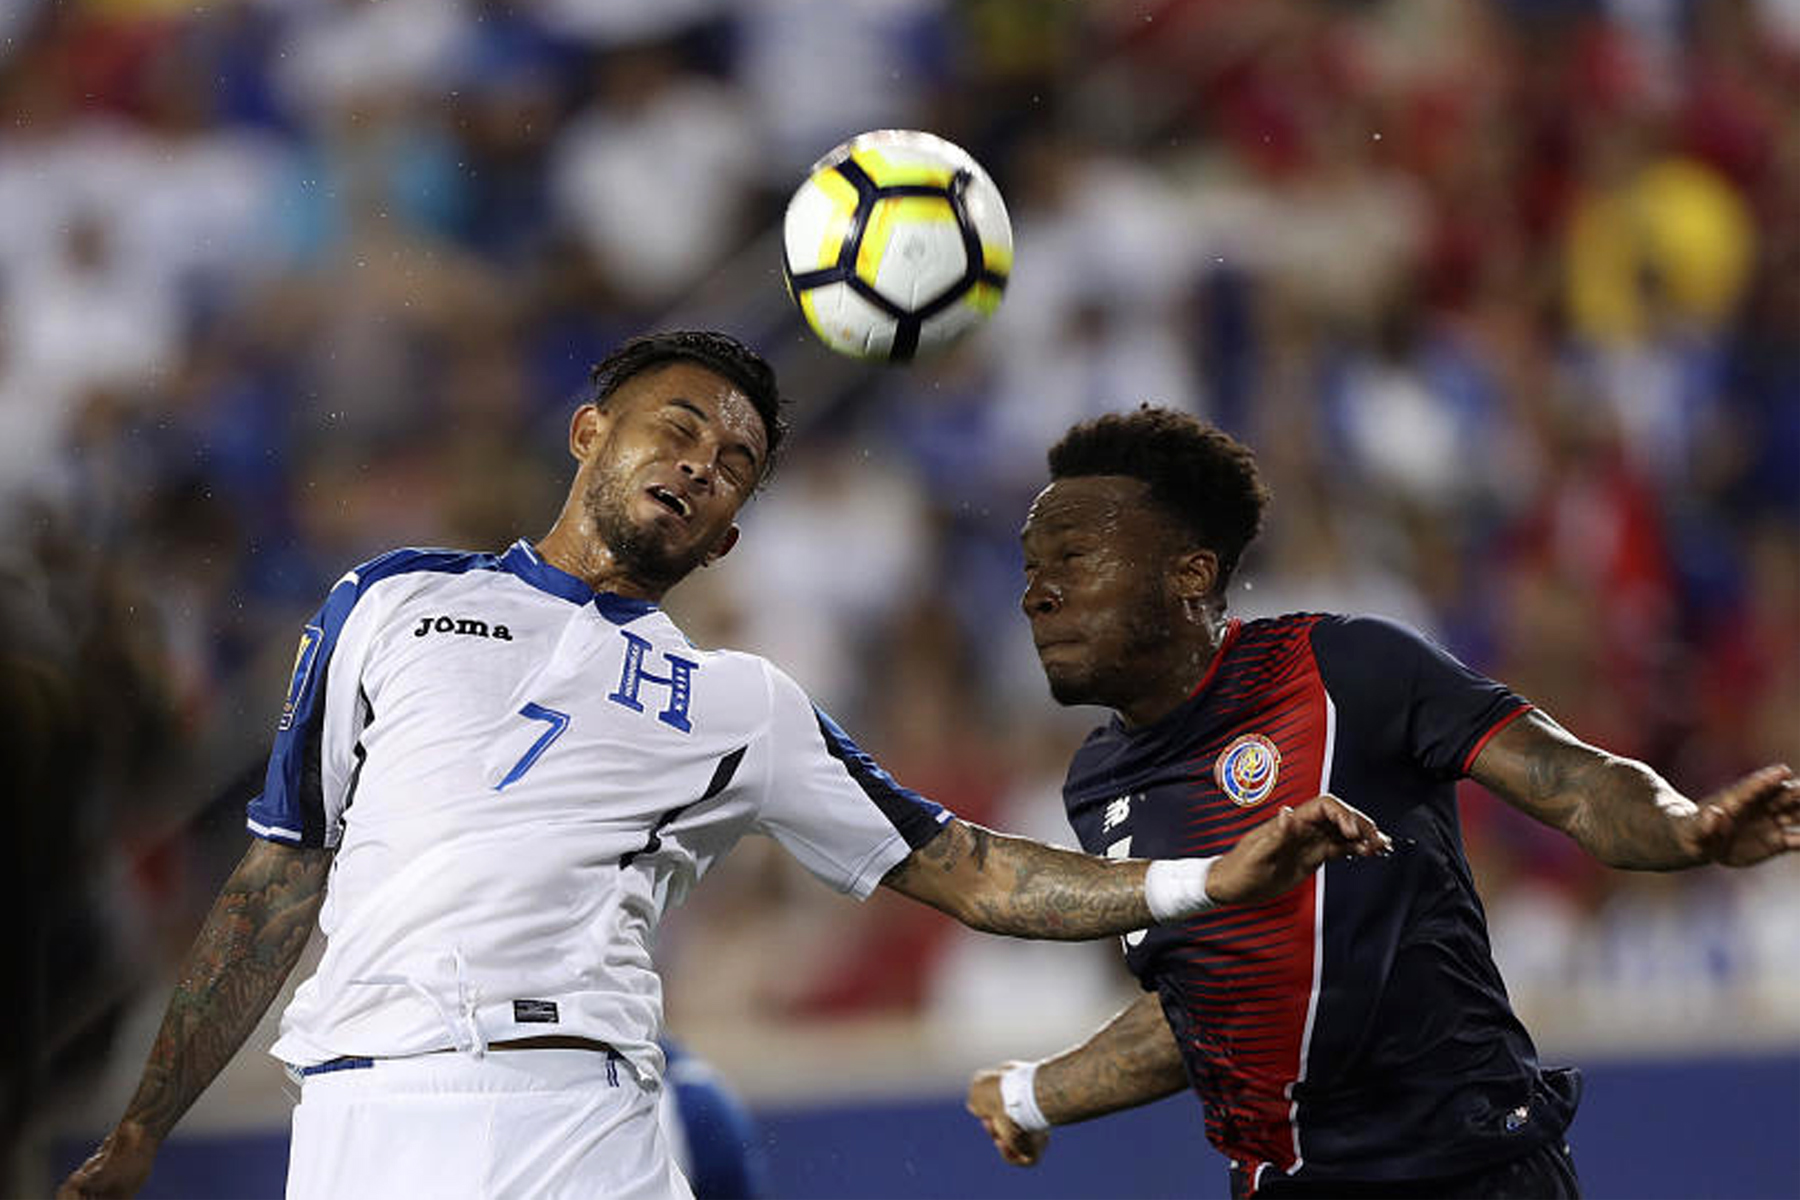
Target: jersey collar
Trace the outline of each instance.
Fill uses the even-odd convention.
[[[546,562],[526,539],[520,538],[500,558],[500,566],[534,587],[575,604],[593,603],[600,614],[616,625],[623,625],[657,609],[653,602],[609,592],[597,592],[577,577]]]
[[[1190,693],[1187,699],[1191,700],[1207,690],[1218,673],[1221,664],[1230,650],[1236,642],[1241,631],[1242,623],[1238,618],[1229,618],[1225,633],[1201,679]]]

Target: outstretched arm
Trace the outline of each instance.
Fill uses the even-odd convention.
[[[1592,855],[1613,867],[1665,871],[1710,862],[1745,867],[1779,854],[1800,850],[1800,782],[1786,766],[1767,766],[1742,778],[1696,804],[1641,762],[1616,756],[1578,740],[1545,714],[1533,710],[1505,727],[1477,754],[1470,775],[1522,811],[1568,834]]]
[[[122,1119],[92,1156],[59,1187],[57,1197],[132,1195],[148,1177],[155,1153],[176,1122],[236,1053],[282,986],[304,949],[322,900],[331,850],[288,847],[260,839],[255,840],[223,887],[181,969],[178,981],[136,1090]]]
[[[1039,1063],[1020,1081],[1031,1088],[1038,1113],[1049,1126],[1075,1123],[1160,1099],[1183,1089],[1187,1081],[1180,1053],[1156,995],[1143,995],[1080,1045]],[[1025,1128],[1009,1114],[1002,1092],[1002,1077],[1027,1065],[1010,1063],[978,1072],[971,1082],[965,1107],[979,1119],[1005,1160],[1019,1166],[1034,1166],[1048,1141],[1048,1130]]]
[[[1216,859],[1197,886],[1177,905],[1157,897],[1196,877],[1179,869],[1202,860],[1163,860],[1162,880],[1146,890],[1150,861],[1097,858],[952,819],[936,837],[895,866],[882,883],[940,910],[977,930],[1031,938],[1080,940],[1127,932],[1219,904],[1252,903],[1270,899],[1297,885],[1323,862],[1340,856],[1384,854],[1389,842],[1366,815],[1334,798],[1322,795],[1291,809],[1283,808]]]

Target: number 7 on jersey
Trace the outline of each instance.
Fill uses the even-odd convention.
[[[519,715],[535,721],[543,721],[549,726],[526,751],[494,789],[499,791],[522,778],[544,752],[566,729],[570,720],[569,714],[528,701],[519,711]]]

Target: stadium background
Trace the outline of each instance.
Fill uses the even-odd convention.
[[[122,1107],[185,945],[242,845],[241,804],[255,786],[298,624],[344,567],[397,543],[495,547],[546,529],[568,476],[561,438],[589,364],[623,335],[677,324],[728,328],[772,356],[793,399],[797,438],[732,558],[677,590],[669,604],[701,644],[731,644],[776,658],[900,777],[973,819],[1066,842],[1055,795],[1064,760],[1092,717],[1050,704],[1017,613],[1016,531],[1050,441],[1072,419],[1148,399],[1195,408],[1256,446],[1278,501],[1229,601],[1240,615],[1310,607],[1378,611],[1415,623],[1608,748],[1642,757],[1694,792],[1800,749],[1800,14],[1793,0],[1010,3],[999,0],[210,0],[10,0],[0,18],[0,542],[11,954],[24,967],[5,1014],[6,1191],[39,1192]],[[669,925],[662,948],[672,1028],[725,1071],[762,1119],[781,1195],[1222,1195],[1191,1098],[1058,1136],[1037,1173],[1002,1169],[956,1106],[969,1068],[1060,1047],[1131,995],[1111,946],[1044,948],[977,938],[895,898],[844,902],[758,841],[742,846]],[[1576,1147],[1593,1195],[1800,1195],[1800,865],[1666,877],[1609,873],[1469,785],[1462,812],[1503,971],[1542,1048],[1590,1068]],[[929,127],[969,147],[1001,183],[1016,223],[1017,271],[997,320],[952,357],[896,371],[839,361],[807,339],[781,293],[775,226],[786,195],[814,157],[853,131]],[[278,1189],[286,1104],[263,1030],[178,1132],[157,1188]]]

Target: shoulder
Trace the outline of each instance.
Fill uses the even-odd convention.
[[[1306,614],[1310,624],[1310,634],[1315,646],[1352,652],[1403,652],[1434,648],[1435,644],[1427,634],[1408,624],[1388,617],[1372,614]]]
[[[359,611],[380,601],[366,600],[372,595],[414,594],[418,588],[439,581],[465,578],[478,571],[485,578],[501,578],[497,556],[487,553],[446,549],[405,547],[388,551],[357,565],[344,573],[333,586],[326,601],[327,614],[334,609],[346,615],[353,606]]]
[[[492,571],[498,568],[498,558],[490,553],[437,548],[404,547],[388,551],[352,568],[339,580],[339,587],[349,583],[360,592],[385,579],[413,574],[459,575],[478,570]]]
[[[1306,611],[1233,619],[1221,648],[1221,658],[1227,662],[1236,659],[1258,659],[1285,646],[1303,644],[1320,622],[1334,619],[1334,614]]]
[[[768,713],[771,709],[794,708],[810,709],[810,700],[794,680],[768,659],[754,653],[728,648],[709,648],[696,645],[668,614],[659,609],[623,625],[623,629],[644,639],[654,652],[686,661],[699,677],[707,681],[708,691],[730,697],[733,704],[749,713]]]
[[[746,679],[791,681],[778,667],[760,655],[731,648],[702,646],[694,642],[665,610],[653,608],[643,614],[623,623],[621,627],[656,645],[694,661],[709,670],[720,674],[729,673]]]

